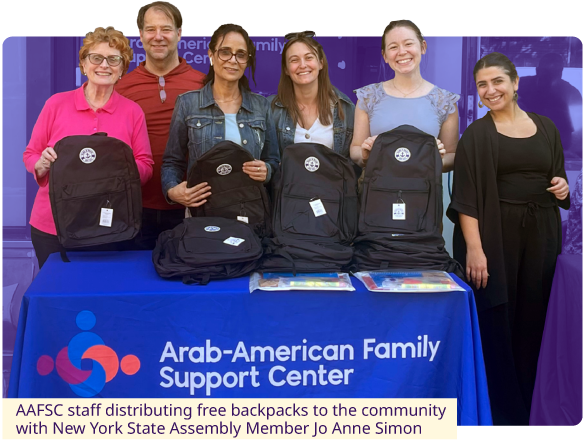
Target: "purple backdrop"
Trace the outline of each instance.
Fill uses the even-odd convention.
[[[51,94],[76,88],[86,80],[78,71],[78,53],[83,37],[9,37],[2,44],[2,252],[2,355],[3,398],[9,374],[16,322],[22,296],[38,270],[30,241],[28,221],[37,186],[31,175],[25,171],[22,155],[37,117],[45,101]],[[559,53],[564,59],[563,78],[583,95],[583,43],[575,37],[488,37],[426,36],[428,51],[423,57],[421,71],[424,78],[440,87],[462,95],[459,105],[461,132],[471,121],[485,114],[478,110],[476,92],[471,73],[478,58],[492,51],[503,52],[515,62],[520,78],[535,75],[540,58],[547,53]],[[394,73],[384,62],[380,54],[381,37],[317,36],[317,40],[323,45],[329,64],[329,74],[333,84],[355,101],[354,89],[373,83],[391,79]],[[523,95],[521,80],[519,93],[529,107],[534,97],[540,106],[538,112],[547,114],[556,124],[566,126],[569,118],[573,128],[566,142],[568,176],[571,185],[583,165],[583,100],[576,102],[565,99],[551,87]],[[250,81],[253,90],[265,96],[276,94],[280,73],[281,50],[285,40],[280,36],[251,37],[257,47],[256,85]],[[179,54],[196,69],[207,74],[210,65],[207,56],[208,36],[184,36],[179,44]],[[145,58],[139,37],[129,37],[135,56],[129,70]],[[445,239],[450,249],[452,227],[445,218]],[[449,201],[446,190],[445,204]]]

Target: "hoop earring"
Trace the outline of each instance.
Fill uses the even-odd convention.
[[[516,101],[518,100],[518,94],[515,90],[513,97],[513,100]]]
[[[478,107],[481,108],[485,107],[484,106],[483,102],[481,101],[478,102]]]

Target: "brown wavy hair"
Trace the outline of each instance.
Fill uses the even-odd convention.
[[[318,78],[318,92],[317,96],[319,115],[319,121],[325,126],[331,124],[333,118],[331,110],[331,103],[336,103],[339,117],[343,119],[344,115],[340,101],[337,97],[335,90],[330,80],[328,72],[328,63],[323,48],[314,38],[310,37],[299,36],[291,39],[284,45],[281,58],[281,75],[278,87],[277,99],[286,109],[289,114],[292,118],[295,125],[302,120],[302,115],[296,101],[294,87],[291,77],[286,74],[287,68],[286,57],[287,51],[293,44],[298,42],[303,43],[308,47],[323,64],[323,68],[319,71]],[[274,109],[276,100],[271,103]]]
[[[92,32],[87,33],[83,41],[83,45],[80,49],[79,54],[79,66],[83,74],[83,68],[82,63],[93,47],[101,43],[108,43],[110,47],[114,48],[120,51],[123,66],[122,71],[122,76],[128,71],[129,65],[133,57],[133,51],[130,46],[129,40],[124,36],[122,32],[116,30],[110,26],[106,28],[98,27]]]
[[[227,34],[232,32],[239,33],[245,39],[247,51],[250,56],[246,68],[250,70],[255,85],[255,65],[256,61],[255,57],[256,53],[256,49],[248,34],[241,26],[233,24],[223,24],[213,34],[209,44],[209,48],[212,52],[216,51],[217,46],[223,42]],[[215,76],[213,65],[210,64],[209,70],[203,82],[204,84],[213,83]],[[248,91],[251,91],[248,79],[245,74],[239,79],[239,86]]]

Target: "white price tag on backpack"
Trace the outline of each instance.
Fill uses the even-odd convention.
[[[322,202],[320,199],[316,199],[309,202],[316,218],[323,215],[327,213]]]
[[[238,246],[246,240],[244,239],[233,237],[229,237],[223,242],[226,244],[234,246]]]
[[[249,223],[248,217],[246,216],[237,216],[237,220],[245,223]]]
[[[406,219],[405,214],[405,203],[393,203],[393,212],[392,219],[395,220],[404,220]]]
[[[107,208],[102,208],[101,211],[100,221],[99,225],[101,226],[110,227],[112,226],[113,214],[113,209]]]

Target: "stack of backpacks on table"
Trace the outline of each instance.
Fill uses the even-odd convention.
[[[189,171],[187,181],[189,187],[207,181],[214,191],[204,205],[190,209],[192,215],[175,228],[161,233],[153,253],[154,266],[161,277],[183,277],[183,282],[205,284],[210,280],[238,277],[253,271],[307,273],[400,269],[435,269],[460,273],[460,267],[447,253],[441,231],[442,207],[442,165],[434,137],[411,126],[402,126],[377,136],[364,172],[361,195],[358,195],[358,181],[351,160],[320,144],[310,143],[293,144],[283,150],[281,166],[272,180],[272,209],[266,187],[243,172],[242,164],[254,159],[249,152],[231,141],[222,141],[196,161]],[[102,188],[84,184],[73,185],[59,181],[61,174],[52,172],[51,199],[59,237],[69,244],[80,233],[66,221],[68,200],[75,197],[87,198],[80,190],[91,189],[96,215],[104,217],[108,207],[114,204],[113,224],[116,228],[102,228],[85,234],[82,244],[128,239],[140,230],[139,214],[141,210],[136,167],[129,164],[130,182],[122,182],[121,177],[99,177],[109,183]],[[90,154],[97,149],[100,159],[106,156],[99,151],[100,137],[84,137],[91,140]],[[133,162],[131,153],[124,163]],[[120,221],[121,214],[128,218]]]
[[[310,143],[293,144],[284,149],[281,164],[272,181],[272,211],[264,186],[245,175],[237,164],[252,160],[248,152],[228,141],[219,144],[199,159],[189,172],[188,186],[207,181],[214,190],[207,203],[191,211],[193,216],[174,230],[161,234],[152,258],[158,271],[163,278],[178,275],[199,283],[216,278],[235,277],[254,270],[263,272],[308,273],[377,270],[392,268],[411,269],[434,269],[461,273],[459,264],[448,255],[441,232],[442,208],[442,164],[434,137],[410,126],[402,126],[378,136],[364,173],[362,193],[358,196],[358,181],[351,160],[320,144]],[[172,260],[181,261],[182,271],[171,271]],[[188,240],[193,245],[190,253],[180,243]],[[209,253],[214,243],[219,247],[217,253]],[[229,244],[229,238],[238,240],[242,245]],[[216,232],[204,231],[216,228]]]

